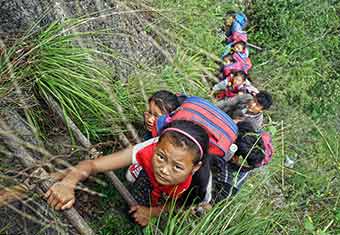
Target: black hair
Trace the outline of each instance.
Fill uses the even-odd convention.
[[[233,47],[237,44],[241,44],[245,49],[246,47],[246,42],[242,41],[237,41],[239,42],[235,42],[232,46]]]
[[[169,113],[173,111],[177,108],[179,107],[180,103],[177,96],[171,92],[165,90],[161,90],[156,92],[149,98],[148,102],[154,101],[156,105],[160,108],[161,111],[165,113]]]
[[[241,70],[234,72],[231,73],[235,76],[240,75],[242,76],[244,80],[247,80],[248,78],[247,74],[243,71]]]
[[[265,155],[264,152],[264,144],[260,135],[256,132],[254,128],[250,122],[242,121],[237,124],[239,131],[238,136],[235,143],[238,147],[238,149],[235,154],[238,156],[243,156],[241,157],[246,158],[247,164],[253,168],[254,168],[263,161]]]
[[[177,98],[177,99],[179,103],[179,105],[183,105],[182,104],[188,97],[188,96],[182,93],[178,93],[176,94]]]
[[[234,12],[230,11],[229,11],[225,13],[224,18],[224,24],[222,28],[223,33],[224,32],[228,31],[229,30],[225,28],[227,27],[225,27],[228,19],[230,17],[232,17],[234,21],[235,17]]]
[[[269,92],[265,91],[260,91],[260,92],[256,94],[255,98],[258,104],[260,104],[263,108],[264,109],[269,109],[272,104],[273,100],[272,101],[272,96]]]
[[[223,55],[222,59],[223,61],[225,57],[229,57],[227,58],[234,63],[236,62],[232,54],[230,53]]]
[[[166,126],[165,126],[163,130],[167,128],[176,128],[181,130],[187,133],[193,137],[200,145],[203,151],[203,157],[201,160],[200,157],[201,153],[199,148],[196,143],[194,143],[191,139],[184,135],[178,132],[174,131],[168,131],[161,135],[159,140],[160,142],[165,135],[171,138],[172,144],[179,147],[194,150],[195,154],[195,158],[193,160],[193,164],[195,165],[202,161],[208,149],[209,138],[207,133],[204,128],[190,121],[184,120],[176,120],[171,122]]]

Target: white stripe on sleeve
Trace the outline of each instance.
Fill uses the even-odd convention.
[[[154,144],[152,143],[157,143],[159,138],[160,137],[156,137],[152,138],[144,142],[137,144],[133,147],[132,154],[132,164],[134,164],[138,163],[136,157],[137,153],[141,150],[149,145]]]

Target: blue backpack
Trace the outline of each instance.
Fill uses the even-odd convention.
[[[227,38],[228,37],[231,36],[232,33],[237,32],[243,32],[246,27],[248,23],[248,21],[247,17],[244,13],[240,12],[236,13],[234,13],[233,16],[235,17],[232,24],[230,28],[226,33]]]

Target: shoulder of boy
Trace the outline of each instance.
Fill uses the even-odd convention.
[[[156,137],[152,138],[148,140],[135,145],[133,148],[132,153],[132,163],[138,163],[137,160],[137,154],[144,149],[150,145],[151,145],[158,142],[159,138],[160,137]]]

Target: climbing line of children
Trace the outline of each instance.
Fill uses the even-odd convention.
[[[246,180],[251,170],[267,164],[271,159],[273,152],[270,135],[262,130],[264,117],[263,116],[263,111],[269,109],[272,104],[272,97],[270,93],[266,91],[259,91],[252,83],[252,79],[250,79],[249,72],[252,67],[252,63],[249,57],[248,40],[248,36],[245,30],[248,23],[248,19],[244,13],[240,12],[226,16],[224,23],[225,38],[224,43],[225,47],[221,57],[222,62],[217,75],[219,81],[212,89],[212,94],[217,99],[216,106],[229,115],[239,126],[239,130],[238,137],[235,143],[237,147],[235,154],[231,159],[225,163],[225,172],[227,172],[227,177],[225,181],[225,189],[228,196],[237,192]],[[240,161],[240,156],[243,157],[243,162]]]
[[[169,198],[175,199],[177,203],[185,206],[198,205],[199,211],[209,208],[214,204],[235,194],[244,183],[252,170],[264,166],[271,160],[273,153],[270,134],[262,130],[263,122],[263,111],[269,108],[272,103],[272,96],[267,91],[258,91],[251,83],[248,73],[252,66],[247,47],[247,35],[244,29],[247,22],[246,16],[242,13],[237,13],[226,19],[226,48],[222,56],[223,63],[219,71],[218,77],[221,81],[212,88],[217,97],[218,101],[214,103],[199,97],[176,94],[164,90],[158,91],[148,99],[148,109],[144,114],[145,129],[144,142],[115,153],[92,160],[83,161],[74,167],[70,168],[67,175],[60,181],[53,185],[46,194],[49,204],[56,209],[66,209],[72,206],[75,200],[74,190],[78,182],[86,179],[89,175],[105,171],[128,167],[126,178],[131,183],[129,187],[138,204],[130,208],[130,212],[135,221],[142,226],[147,225],[151,217],[157,216],[169,206]]]

